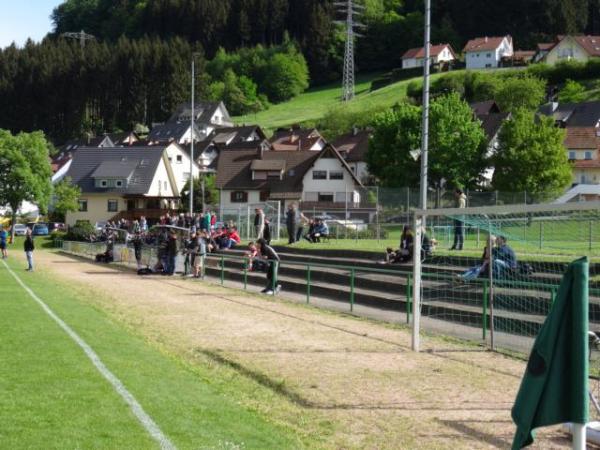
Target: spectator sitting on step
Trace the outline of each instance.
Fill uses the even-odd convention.
[[[410,225],[404,225],[400,240],[399,258],[399,262],[404,262],[411,261],[413,256],[414,238],[414,234]]]
[[[463,273],[458,275],[457,276],[458,281],[468,281],[476,279],[487,271],[489,262],[489,248],[487,245],[484,249],[481,259],[480,264],[472,267]],[[491,242],[494,246],[495,237],[491,236]]]
[[[496,246],[492,250],[492,258],[493,262],[492,269],[494,278],[502,278],[514,271],[517,270],[517,258],[514,251],[507,243],[506,237],[502,236],[498,236],[496,240]]]
[[[233,248],[241,242],[241,239],[237,231],[236,227],[231,227],[225,235],[221,240],[221,249],[225,249],[225,250]]]

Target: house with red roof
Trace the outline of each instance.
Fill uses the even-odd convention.
[[[513,41],[511,35],[501,37],[479,37],[468,41],[463,50],[465,57],[466,69],[472,69],[497,68],[503,58],[513,57]]]
[[[538,44],[538,56],[537,60],[552,65],[562,61],[576,60],[584,62],[593,57],[600,57],[600,36],[594,36],[586,35],[574,36],[568,35],[566,36],[557,36],[555,42],[549,43]]]
[[[448,63],[456,59],[456,55],[450,44],[439,44],[437,45],[432,45],[430,49],[430,54],[432,65]],[[418,67],[422,67],[424,63],[425,51],[424,46],[419,48],[413,48],[406,51],[402,57],[402,68],[406,69]]]

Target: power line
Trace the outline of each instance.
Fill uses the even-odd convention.
[[[362,35],[356,32],[354,28],[365,28],[363,24],[355,21],[355,18],[360,17],[364,11],[364,6],[355,2],[355,0],[347,0],[343,2],[334,2],[334,6],[337,8],[337,12],[346,15],[346,20],[335,21],[335,23],[341,24],[346,27],[346,36],[344,60],[343,75],[342,100],[346,102],[352,100],[355,94],[355,81],[354,42],[356,38],[362,37]]]
[[[66,32],[61,34],[61,36],[68,39],[72,39],[79,40],[82,51],[85,47],[85,45],[86,41],[95,39],[95,36],[92,35],[84,32],[82,29],[80,32]]]

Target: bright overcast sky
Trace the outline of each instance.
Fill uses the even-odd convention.
[[[50,19],[50,15],[53,9],[63,1],[60,0],[0,0],[0,49],[9,45],[14,41],[17,45],[22,46],[29,37],[35,41],[40,41],[53,27]]]

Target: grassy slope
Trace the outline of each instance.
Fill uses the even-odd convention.
[[[323,117],[331,108],[340,105],[341,83],[338,82],[312,89],[287,102],[275,105],[265,111],[244,116],[235,117],[234,121],[239,124],[246,123],[255,123],[268,130],[272,130],[278,127],[309,121],[315,121]],[[384,107],[393,105],[406,96],[406,87],[413,79],[399,82],[369,93],[371,81],[380,74],[364,74],[357,76],[356,91],[356,97],[348,106],[354,109],[365,109],[371,106],[379,105]],[[433,79],[439,75],[433,75]]]
[[[0,448],[152,448],[156,446],[109,384],[101,377],[83,353],[25,292],[0,264],[0,362],[0,423],[8,425],[0,427]],[[228,379],[226,387],[218,380],[212,380],[209,372],[200,366],[192,370],[180,361],[165,355],[88,303],[85,297],[95,294],[56,283],[41,272],[27,273],[22,270],[23,261],[12,256],[9,260],[11,266],[33,290],[95,350],[114,374],[120,379],[178,448],[298,448],[304,446],[299,437],[288,427],[272,423],[269,419],[240,404],[235,395],[237,389],[246,389],[235,379]]]

